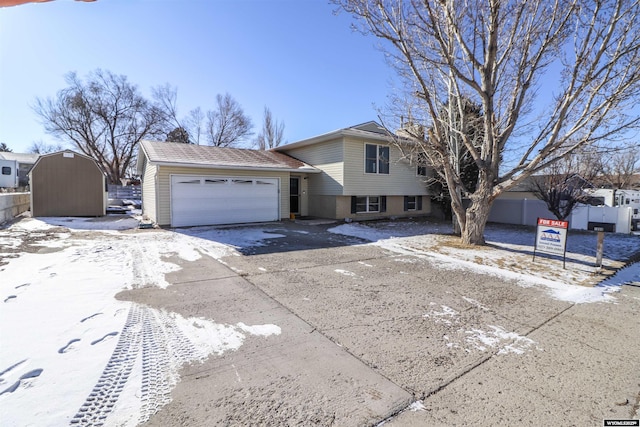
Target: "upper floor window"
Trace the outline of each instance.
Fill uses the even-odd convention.
[[[389,174],[389,147],[375,144],[365,144],[365,173],[385,174]]]
[[[427,159],[425,154],[423,153],[418,153],[417,160],[416,175],[419,176],[427,176]]]

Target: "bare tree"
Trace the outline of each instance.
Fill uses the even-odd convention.
[[[44,154],[56,152],[64,150],[63,144],[48,144],[41,140],[39,141],[34,141],[30,146],[28,150],[29,153]]]
[[[475,191],[478,180],[478,166],[462,141],[462,133],[476,148],[482,144],[483,134],[482,108],[466,98],[452,99],[452,103],[444,105],[438,116],[438,120],[451,126],[444,126],[445,132],[451,133],[446,136],[448,147],[447,154],[449,158],[447,163],[453,165],[455,172],[460,178],[460,184],[456,190],[464,198]],[[443,153],[434,146],[426,141],[427,135],[434,130],[429,128],[425,133],[423,125],[413,123],[413,118],[409,116],[409,121],[405,124],[401,124],[401,129],[395,134],[403,139],[407,134],[410,138],[410,144],[398,143],[404,158],[417,165],[429,168],[436,173],[425,179],[425,183],[429,185],[434,195],[431,200],[441,205],[445,217],[452,216],[454,229],[454,234],[460,235],[461,231],[456,216],[452,214],[451,206],[452,202],[446,178],[442,157]],[[416,139],[420,140],[420,144],[415,144]],[[465,117],[459,117],[462,113]]]
[[[239,103],[227,93],[223,96],[219,94],[216,97],[216,109],[207,111],[206,115],[205,132],[209,145],[225,147],[237,146],[246,140],[252,133],[251,131],[253,126],[251,119],[245,115]]]
[[[88,74],[85,82],[74,73],[68,73],[65,77],[68,87],[58,92],[55,98],[37,99],[33,109],[43,122],[46,132],[95,159],[112,183],[119,183],[135,161],[138,143],[145,138],[161,138],[166,127],[165,113],[142,96],[135,85],[128,82],[126,77],[98,69]]]
[[[285,126],[284,122],[280,122],[272,116],[272,114],[269,108],[265,106],[264,111],[264,116],[262,129],[258,135],[255,142],[256,146],[261,150],[265,150],[274,148],[280,146],[283,140],[283,135]]]
[[[0,142],[0,152],[12,152],[12,148],[11,150],[3,141],[1,144]]]
[[[189,114],[184,121],[185,125],[184,126],[189,134],[191,143],[198,145],[200,145],[203,132],[203,123],[205,119],[205,115],[199,106],[189,112]]]
[[[183,121],[178,118],[177,97],[177,90],[178,89],[168,84],[163,85],[152,88],[152,96],[158,111],[164,114],[163,123],[164,121],[164,133],[168,134],[176,129],[185,127]]]
[[[359,19],[361,30],[379,37],[387,57],[405,83],[414,118],[429,130],[427,137],[409,136],[417,144],[424,144],[439,153],[443,172],[452,200],[452,208],[461,226],[463,243],[483,245],[485,226],[493,201],[503,192],[535,173],[543,170],[581,147],[612,138],[629,128],[638,126],[640,118],[632,113],[640,94],[640,7],[638,0],[569,0],[565,1],[491,0],[392,1],[388,0],[333,0],[343,9]],[[439,116],[443,105],[459,105],[463,96],[482,107],[483,142],[477,147],[460,129],[465,127],[464,113],[462,123],[443,122]],[[479,168],[476,189],[468,195],[468,204],[463,204],[461,179],[450,157],[452,135],[457,135]],[[509,167],[501,160],[503,151],[514,158]]]
[[[529,177],[529,190],[546,203],[548,209],[560,220],[565,220],[579,203],[587,203],[593,196],[583,190],[594,187],[592,183],[598,173],[599,167],[599,160],[596,153],[583,151],[566,157],[552,164],[539,175],[533,175]]]
[[[633,176],[640,173],[640,153],[637,148],[631,147],[623,150],[614,150],[607,154],[605,154],[600,166],[600,177],[604,184],[608,187],[616,189],[632,189],[635,181]]]

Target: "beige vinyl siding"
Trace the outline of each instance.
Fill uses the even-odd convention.
[[[157,208],[156,185],[156,176],[157,166],[149,164],[146,158],[145,158],[144,172],[142,180],[142,192],[143,214],[151,221],[157,222]]]
[[[308,185],[309,195],[341,195],[343,186],[344,176],[343,161],[344,157],[343,150],[343,145],[341,139],[335,140],[290,150],[283,150],[289,155],[295,158],[322,170],[322,173],[309,174]]]
[[[240,170],[216,169],[179,167],[159,166],[157,174],[157,209],[158,209],[156,222],[160,225],[171,225],[170,181],[170,175],[226,176],[240,176],[270,178],[279,178],[280,182],[280,218],[289,218],[289,172],[282,172],[251,170],[244,171]]]
[[[336,205],[337,201],[340,197],[339,196],[325,195],[314,195],[309,197],[309,212],[312,216],[324,218],[329,218],[333,219],[340,218],[336,212]]]
[[[389,174],[373,174],[364,172],[365,154],[365,143],[377,144],[375,141],[368,142],[360,139],[346,138],[344,145],[344,195],[389,195],[403,195],[428,195],[426,184],[416,175],[416,167],[403,160],[400,160],[400,151],[391,144],[390,149],[390,155]]]

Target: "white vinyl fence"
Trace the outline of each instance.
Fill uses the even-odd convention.
[[[547,208],[545,202],[535,199],[524,199],[520,200],[506,199],[497,199],[493,205],[489,217],[489,221],[499,223],[536,226],[538,217],[552,219],[556,218]],[[589,223],[608,224],[615,224],[615,232],[620,233],[630,233],[632,229],[631,224],[633,209],[629,207],[618,207],[578,205],[568,218],[570,229],[589,230]]]
[[[615,224],[615,232],[628,234],[633,230],[631,229],[633,209],[629,207],[615,206],[617,207],[601,206],[596,207],[587,205],[579,205],[573,211],[570,218],[570,227],[573,229],[588,230],[588,223]]]

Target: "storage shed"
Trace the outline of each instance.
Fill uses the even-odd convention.
[[[37,160],[30,173],[31,193],[31,209],[33,217],[60,216],[77,216],[84,217],[105,215],[108,195],[105,176],[96,162],[92,158],[68,150],[44,155]]]

